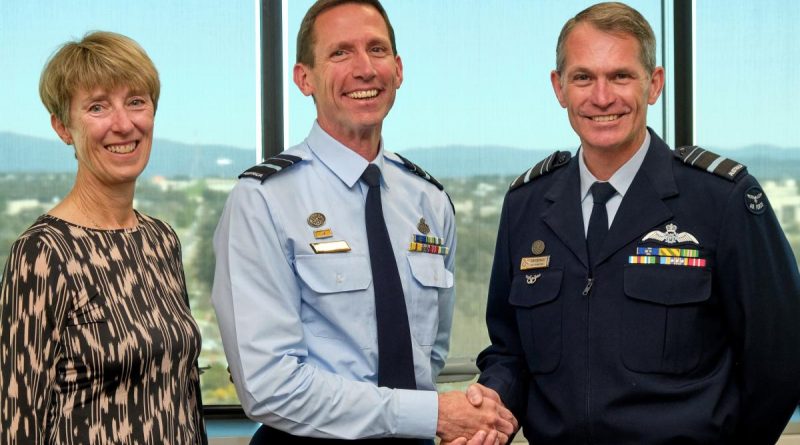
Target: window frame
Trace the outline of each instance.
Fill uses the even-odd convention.
[[[682,66],[681,70],[669,69],[669,80],[662,95],[663,119],[662,133],[667,141],[675,147],[694,144],[695,134],[694,128],[695,104],[694,88],[696,71],[694,60],[696,54],[695,35],[696,12],[695,1],[661,0],[662,42],[662,60],[664,65],[669,67]],[[284,41],[286,32],[287,0],[260,0],[260,49],[261,127],[261,149],[259,155],[261,160],[278,154],[285,149],[286,134],[285,113],[288,99],[284,93],[291,82],[285,76],[286,71],[287,47]],[[478,372],[474,359],[464,358],[451,358],[441,374],[443,381],[467,380],[476,376]],[[246,417],[241,405],[204,405],[204,414],[207,419],[221,420],[230,419],[241,419]],[[782,434],[800,434],[800,423],[790,423]],[[671,33],[671,41],[666,37]]]

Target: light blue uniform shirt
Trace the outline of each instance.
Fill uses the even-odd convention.
[[[649,148],[650,142],[650,136],[649,131],[646,131],[646,137],[642,144],[635,154],[612,175],[608,181],[614,188],[616,192],[606,203],[606,207],[609,229],[611,225],[622,201],[636,174],[639,170],[643,162]],[[592,184],[599,180],[588,170],[583,157],[583,149],[581,148],[579,155],[580,189],[580,193],[583,219],[584,225],[584,233],[588,233],[588,225],[594,203],[591,195],[590,188]]]
[[[395,257],[401,279],[410,323],[417,391],[377,388],[378,349],[374,297],[364,214],[368,186],[359,179],[369,162],[328,135],[315,123],[306,141],[283,152],[303,159],[262,182],[248,178],[239,181],[229,196],[214,237],[216,267],[212,297],[228,362],[242,407],[250,418],[298,436],[332,438],[408,437],[434,438],[439,404],[434,381],[444,364],[448,349],[454,299],[455,218],[447,195],[426,180],[410,172],[396,155],[381,148],[374,162],[382,171],[381,193],[383,210]],[[443,238],[450,251],[447,256],[409,251],[409,245],[422,217],[430,228],[430,235]],[[342,253],[315,254],[310,243],[344,240],[352,250]],[[327,221],[319,228],[311,227],[307,218],[314,212],[322,213]],[[315,240],[314,230],[329,228],[334,236]]]

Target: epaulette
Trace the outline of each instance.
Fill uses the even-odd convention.
[[[444,190],[444,186],[428,173],[424,171],[421,167],[415,164],[399,154],[395,153],[402,161],[404,165],[408,170],[417,175],[421,177],[435,186],[440,190],[443,191],[451,205],[454,215],[455,213],[455,208],[451,198]]]
[[[721,156],[697,146],[684,146],[674,150],[674,155],[678,158],[685,164],[714,174],[730,181],[735,181],[737,176],[746,170],[746,166],[733,160]]]
[[[509,191],[513,190],[533,180],[567,164],[571,158],[571,153],[567,151],[556,151],[535,165],[513,181],[509,187]]]
[[[238,176],[238,178],[252,178],[258,180],[262,183],[268,178],[274,174],[286,169],[290,167],[301,160],[302,158],[292,155],[280,154],[270,158],[265,161],[250,168]]]
[[[413,173],[423,178],[434,185],[440,190],[444,190],[444,186],[433,177],[422,169],[421,167],[415,164],[399,154],[395,153],[403,162],[406,168]]]

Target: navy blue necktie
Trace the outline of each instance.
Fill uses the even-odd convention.
[[[408,317],[403,291],[391,243],[382,210],[380,186],[380,168],[370,163],[360,178],[369,186],[365,208],[365,220],[375,297],[378,343],[378,386],[403,389],[416,389],[416,385]]]
[[[589,263],[591,267],[599,254],[604,240],[608,231],[608,216],[606,206],[607,201],[617,192],[609,182],[595,182],[590,189],[594,203],[589,221],[587,233],[587,247]]]

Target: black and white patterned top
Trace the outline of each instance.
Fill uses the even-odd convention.
[[[49,215],[41,216],[12,246],[0,292],[0,444],[196,444],[205,442],[196,363],[201,344],[199,330],[189,311],[179,242],[173,230],[163,222],[137,213],[138,226],[132,229],[96,230],[75,225]]]

